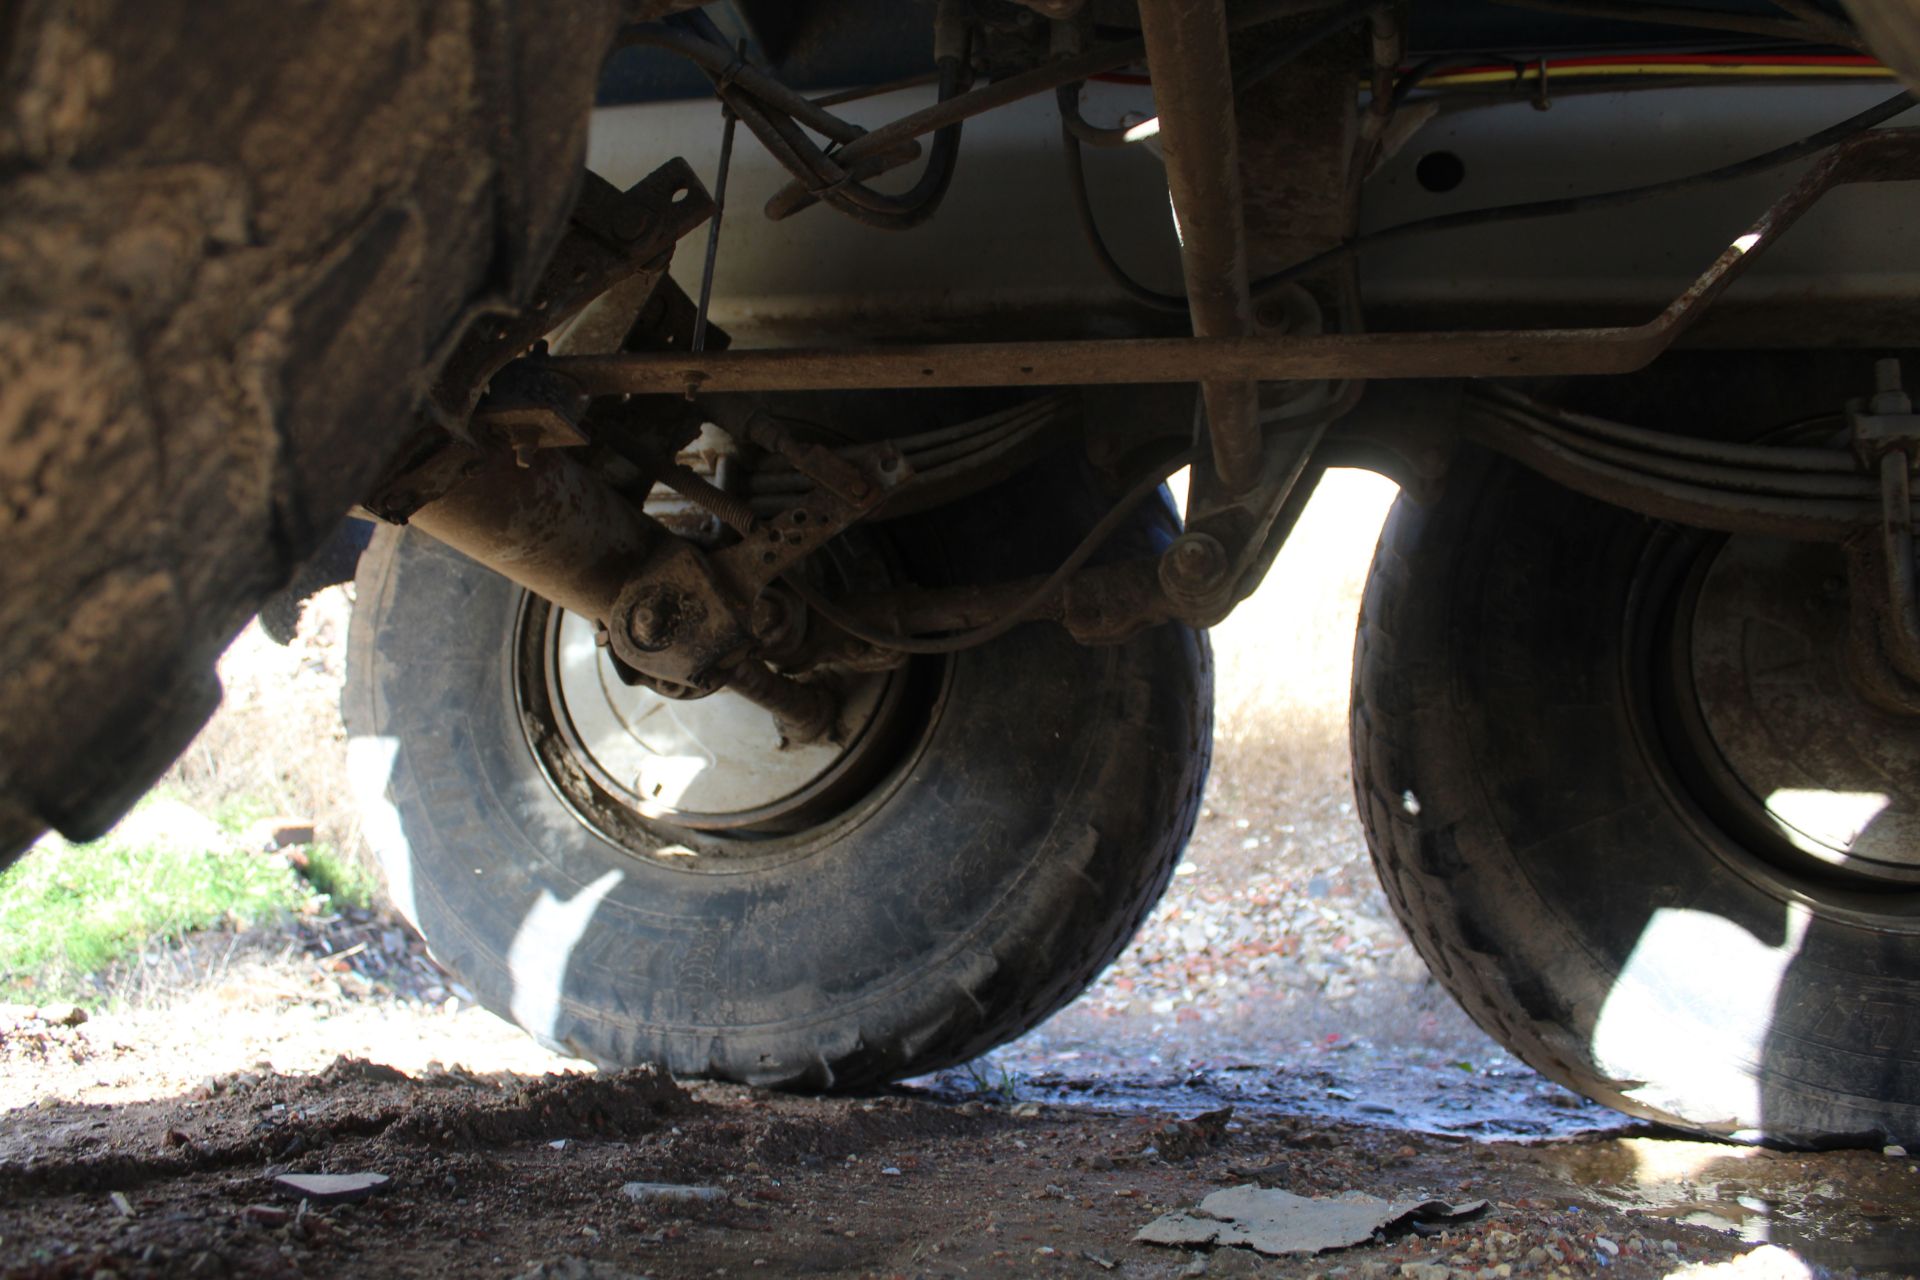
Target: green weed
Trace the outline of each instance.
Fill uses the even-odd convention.
[[[221,827],[170,796],[155,795],[142,802],[115,831],[93,844],[74,846],[49,836],[0,877],[0,993],[15,999],[81,999],[93,994],[86,977],[159,941],[174,941],[190,932],[222,925],[245,929],[299,909],[314,892],[282,858],[240,851]]]

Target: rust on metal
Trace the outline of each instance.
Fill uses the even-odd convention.
[[[727,674],[726,687],[772,714],[784,743],[809,743],[817,741],[832,729],[838,716],[839,701],[828,687],[819,683],[802,683],[772,670],[757,660],[748,660]]]
[[[1141,0],[1139,11],[1160,122],[1160,142],[1179,234],[1183,275],[1194,336],[1201,338],[1244,337],[1254,331],[1227,23],[1221,0]],[[1216,473],[1227,492],[1243,492],[1258,476],[1260,457],[1257,385],[1249,378],[1217,378],[1200,382]]]
[[[657,525],[592,472],[556,450],[535,452],[523,468],[504,450],[488,455],[479,470],[449,491],[411,514],[410,524],[564,608],[590,618],[606,619],[626,580],[662,534]]]
[[[665,256],[682,236],[708,219],[714,209],[711,199],[684,160],[669,161],[624,192],[589,171],[585,176],[567,231],[555,250],[530,305],[516,316],[484,319],[475,324],[438,374],[431,399],[446,424],[462,429],[490,378],[514,357],[526,351],[588,303],[628,277],[648,272],[665,275]]]
[[[682,354],[565,357],[553,363],[594,395],[925,387],[1179,383],[1213,380],[1381,379],[1625,374],[1642,368],[1664,352],[1735,279],[1826,192],[1839,184],[1920,178],[1920,129],[1882,129],[1836,145],[1658,316],[1641,325],[1546,329],[1258,337],[1097,339],[1029,343],[911,344],[860,347],[733,351],[694,359]]]

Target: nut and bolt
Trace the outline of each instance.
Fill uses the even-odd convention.
[[[1175,539],[1160,559],[1158,573],[1162,585],[1169,595],[1178,598],[1193,599],[1207,596],[1223,586],[1230,567],[1226,550],[1217,539],[1208,534],[1189,532]]]
[[[791,611],[785,599],[777,593],[767,592],[754,602],[751,621],[752,629],[755,635],[763,640],[774,639],[790,623]]]
[[[656,601],[646,601],[635,606],[628,618],[628,632],[634,643],[644,648],[656,648],[662,646],[670,637],[670,620],[666,612]]]
[[[800,642],[806,634],[807,610],[778,586],[766,590],[754,602],[751,617],[752,633],[768,654],[784,653]]]

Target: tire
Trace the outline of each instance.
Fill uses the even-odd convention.
[[[1549,1078],[1627,1114],[1725,1138],[1815,1146],[1920,1140],[1920,956],[1920,903],[1909,844],[1881,869],[1841,868],[1786,846],[1694,768],[1721,739],[1685,735],[1735,702],[1689,674],[1726,627],[1722,567],[1771,556],[1812,557],[1842,574],[1839,549],[1714,538],[1657,524],[1572,494],[1503,460],[1465,450],[1441,497],[1425,509],[1402,499],[1388,518],[1365,595],[1356,652],[1351,735],[1357,799],[1377,869],[1395,912],[1434,974],[1488,1033]],[[1851,725],[1895,761],[1889,791],[1904,797],[1920,760],[1915,728],[1856,712]],[[1819,690],[1844,646],[1810,647],[1805,687]],[[1807,734],[1807,761],[1850,747]],[[1828,598],[1813,615],[1844,630],[1845,609]],[[1784,599],[1770,580],[1763,599]]]
[[[899,674],[914,710],[861,790],[795,828],[755,834],[695,830],[638,814],[603,787],[581,798],[578,759],[551,752],[553,718],[526,643],[528,601],[515,586],[415,533],[382,530],[363,559],[351,634],[345,707],[357,790],[398,904],[481,1003],[551,1046],[607,1067],[656,1062],[679,1074],[803,1089],[860,1088],[962,1062],[1033,1027],[1080,992],[1119,952],[1165,886],[1194,823],[1211,749],[1211,663],[1203,634],[1161,626],[1115,647],[1081,647],[1050,623],[1024,626],[986,646],[944,659],[919,659]],[[913,580],[979,581],[1050,568],[1096,519],[1103,505],[1077,471],[1027,478],[971,501],[884,526]],[[1163,542],[1174,522],[1164,509],[1126,536],[1140,544]]]
[[[25,0],[0,16],[0,437],[0,866],[49,825],[78,840],[101,834],[167,766],[219,700],[212,664],[229,639],[370,488],[411,434],[415,396],[482,299],[506,306],[526,299],[573,202],[598,64],[616,16],[609,0],[562,5],[429,3],[280,6],[269,23],[240,0]]]

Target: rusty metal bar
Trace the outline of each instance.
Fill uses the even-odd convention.
[[[1194,336],[1199,338],[1244,337],[1253,331],[1227,22],[1221,0],[1140,0],[1139,12],[1160,123],[1160,141],[1180,243],[1183,274]],[[1257,479],[1260,463],[1257,384],[1249,379],[1212,379],[1201,383],[1215,470],[1228,493],[1242,493]]]
[[[592,395],[926,387],[1133,384],[1231,380],[1552,376],[1622,374],[1640,369],[1664,352],[1733,281],[1833,185],[1920,177],[1920,129],[1882,129],[1839,144],[1822,154],[1799,181],[1658,316],[1638,326],[1352,335],[1085,340],[730,351],[693,358],[682,352],[563,357],[551,363]]]
[[[659,527],[594,473],[555,450],[536,450],[521,468],[505,450],[494,453],[481,470],[443,496],[413,511],[408,523],[561,607],[597,620],[609,619],[621,590],[660,534]]]
[[[817,741],[833,728],[840,702],[826,685],[804,684],[771,669],[756,659],[750,659],[727,673],[725,686],[772,714],[784,742],[809,743]]]

